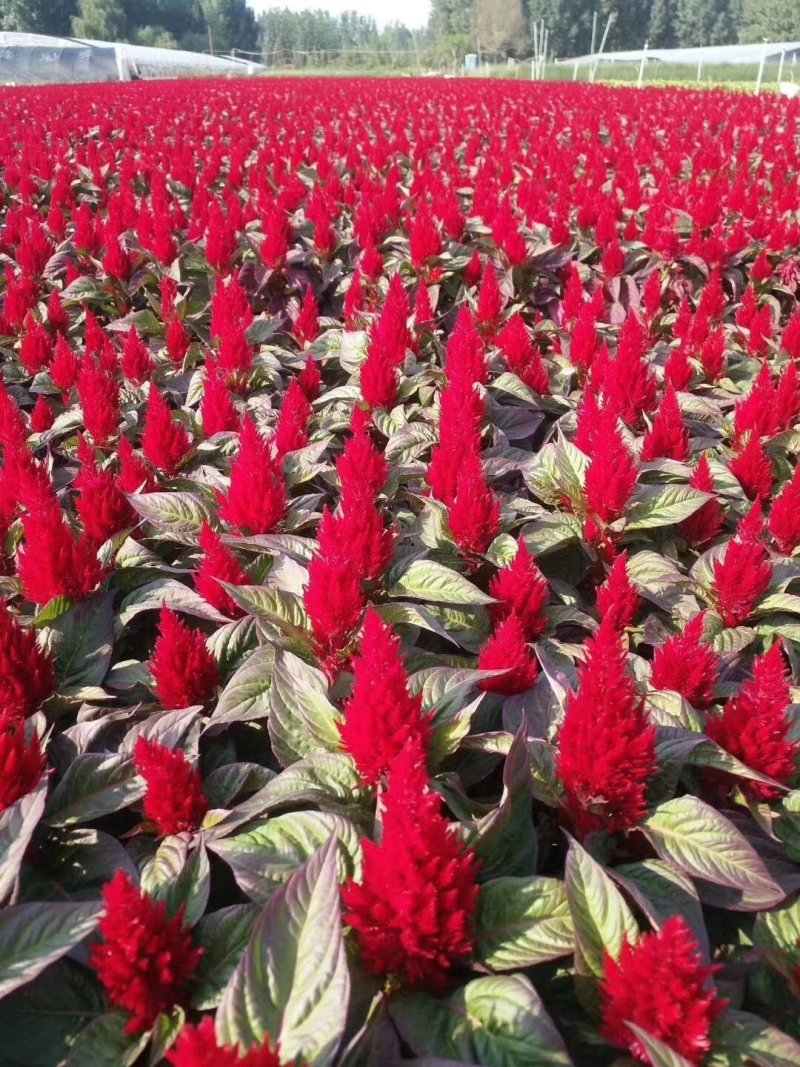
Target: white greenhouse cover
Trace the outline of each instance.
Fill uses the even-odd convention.
[[[648,61],[652,60],[676,64],[696,65],[701,61],[703,65],[720,64],[731,64],[735,65],[758,64],[765,56],[767,60],[778,61],[783,53],[788,59],[794,54],[800,54],[800,40],[791,42],[777,42],[666,49],[657,48],[625,51],[605,52],[601,54],[588,55],[561,61],[570,64],[586,65],[598,62],[640,62],[645,55]]]

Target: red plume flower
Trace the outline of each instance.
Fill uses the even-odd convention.
[[[0,712],[15,716],[27,717],[55,692],[55,681],[52,660],[48,652],[38,645],[35,631],[22,627],[8,610],[7,601],[0,599]]]
[[[384,487],[389,473],[388,464],[384,455],[377,449],[368,433],[361,432],[353,435],[348,441],[336,464],[336,468],[340,483],[340,491],[344,508],[365,500],[373,502]]]
[[[298,375],[297,380],[301,388],[307,399],[311,402],[318,398],[322,384],[322,376],[319,362],[309,356],[303,369]]]
[[[55,354],[49,369],[51,379],[55,385],[65,393],[69,391],[77,382],[81,364],[76,353],[69,345],[65,337],[60,334],[56,341]]]
[[[126,437],[121,436],[119,444],[119,451],[120,471],[117,481],[118,486],[124,493],[151,492],[156,488],[157,482],[152,472],[145,462],[135,451]]]
[[[763,524],[760,501],[755,503],[748,514],[740,523],[735,536],[728,544],[724,557],[714,563],[714,589],[717,606],[725,626],[736,627],[748,621],[755,607],[768,588],[772,579],[773,569],[767,549],[762,540]]]
[[[539,569],[525,543],[520,541],[513,561],[494,575],[489,585],[489,594],[499,602],[488,607],[493,622],[497,625],[513,613],[518,619],[528,640],[533,640],[542,635],[547,627],[547,620],[543,614],[549,593],[547,581]]]
[[[26,319],[25,327],[19,351],[19,361],[30,376],[35,375],[49,364],[53,354],[54,343],[46,328],[29,315]]]
[[[463,555],[474,555],[484,553],[500,531],[500,502],[486,483],[480,458],[475,452],[467,452],[462,459],[456,483],[456,495],[449,509],[449,525],[459,552]]]
[[[211,437],[220,432],[238,432],[241,425],[239,415],[236,409],[225,377],[214,363],[208,361],[206,365],[206,376],[204,382],[200,410],[205,437]]]
[[[156,902],[137,888],[121,869],[103,889],[106,912],[98,927],[104,940],[91,948],[91,959],[111,1004],[124,1010],[132,1017],[125,1028],[128,1034],[141,1033],[151,1028],[159,1014],[187,1002],[188,987],[195,975],[203,951],[193,946],[190,933],[183,929],[183,907],[173,918],[167,919],[167,901]]]
[[[182,319],[174,314],[168,321],[165,333],[165,347],[172,362],[179,365],[183,363],[191,343],[191,337]]]
[[[776,543],[779,552],[789,556],[800,543],[800,466],[795,471],[791,479],[784,487],[773,503],[768,523],[769,529]]]
[[[520,313],[515,313],[507,322],[496,338],[496,343],[503,354],[510,370],[535,392],[546,394],[550,392],[548,374],[539,352],[534,345],[524,321]]]
[[[308,425],[313,413],[311,405],[298,380],[293,379],[285,394],[276,426],[274,438],[275,447],[279,457],[306,446],[309,442]]]
[[[641,599],[628,574],[628,553],[623,553],[616,558],[605,583],[597,591],[597,610],[602,621],[607,619],[612,627],[620,631],[631,625],[639,607]]]
[[[598,517],[605,524],[611,523],[622,516],[635,488],[637,477],[636,464],[624,442],[617,424],[617,417],[610,408],[604,407],[600,414],[585,482],[586,505],[589,515]]]
[[[641,456],[643,463],[662,458],[671,459],[683,462],[689,458],[689,439],[675,390],[670,386],[665,393],[652,427],[645,436]]]
[[[478,324],[491,334],[498,323],[502,313],[505,301],[500,290],[496,273],[490,262],[484,270],[481,285],[479,291],[475,317]]]
[[[738,479],[747,497],[751,500],[768,498],[771,494],[774,478],[772,463],[767,455],[759,438],[752,432],[746,445],[734,458],[730,464],[731,473]]]
[[[150,671],[153,677],[157,697],[163,708],[176,709],[207,703],[213,696],[220,681],[218,667],[201,632],[192,630],[170,609],[162,606],[159,622],[159,633],[150,662]]]
[[[353,757],[362,779],[370,785],[376,785],[411,738],[415,739],[423,751],[427,750],[430,728],[422,709],[422,696],[410,696],[408,689],[408,680],[400,639],[375,611],[367,610],[359,653],[353,662],[354,686],[352,696],[345,706],[345,721],[339,727],[344,747]]]
[[[679,693],[696,708],[707,709],[713,702],[714,690],[721,664],[719,657],[709,645],[703,642],[704,613],[700,613],[685,625],[683,633],[670,638],[661,646],[655,650],[650,684],[657,690],[671,690]]]
[[[513,610],[498,626],[479,654],[477,666],[479,670],[506,670],[505,674],[479,681],[479,688],[485,691],[500,693],[504,695],[512,695],[523,692],[532,687],[539,673],[538,661],[526,642],[526,637],[522,624]]]
[[[657,387],[656,379],[645,358],[648,340],[646,330],[632,314],[626,320],[620,333],[616,358],[609,362],[604,376],[603,389],[607,404],[630,426],[635,427],[641,423],[642,415],[649,413],[655,406]]]
[[[285,482],[278,461],[273,458],[268,444],[259,432],[252,417],[248,415],[243,421],[240,437],[240,449],[231,466],[230,487],[227,495],[217,492],[221,519],[245,534],[272,533],[284,518],[287,506]]]
[[[682,536],[691,544],[702,548],[718,535],[724,521],[724,514],[718,499],[715,497],[705,503],[696,511],[681,523],[679,527]],[[713,477],[705,453],[697,464],[689,483],[690,487],[706,493],[714,493],[715,487]]]
[[[231,550],[223,544],[220,537],[208,524],[204,524],[199,539],[200,546],[203,551],[203,557],[194,572],[194,582],[197,592],[209,603],[223,614],[233,619],[241,618],[246,613],[232,599],[218,581],[223,581],[232,585],[247,585],[250,581],[250,576],[241,566]]]
[[[312,288],[309,286],[305,291],[300,312],[293,325],[292,332],[300,346],[304,347],[316,340],[320,333],[318,310],[317,302]]]
[[[102,578],[102,568],[97,558],[95,544],[88,538],[76,537],[65,523],[58,505],[53,505],[23,517],[23,527],[25,542],[18,555],[17,573],[22,583],[25,596],[37,604],[42,605],[59,596],[81,599],[93,591]]]
[[[332,676],[341,668],[338,659],[361,620],[366,604],[361,575],[344,570],[341,559],[316,554],[309,564],[309,579],[304,595],[304,601],[320,656],[326,669]]]
[[[237,1046],[218,1045],[213,1019],[206,1017],[197,1027],[188,1024],[184,1026],[174,1046],[166,1055],[166,1060],[174,1067],[280,1067],[281,1061],[278,1048],[273,1049],[268,1034],[261,1045],[255,1046],[243,1054]],[[302,1066],[298,1060],[298,1067]]]
[[[147,787],[143,807],[145,818],[155,823],[159,834],[163,836],[198,830],[208,809],[208,805],[199,773],[189,763],[183,751],[169,748],[140,736],[136,743],[134,755],[137,771],[145,780]]]
[[[362,397],[370,409],[389,409],[396,404],[398,392],[398,370],[401,366],[407,351],[413,344],[413,338],[407,324],[410,313],[410,305],[400,274],[396,273],[391,280],[384,305],[379,316],[372,329],[367,356],[360,370],[360,387]]]
[[[465,850],[458,836],[440,812],[440,796],[428,788],[424,754],[418,744],[408,744],[392,765],[385,800],[381,844],[363,840],[364,859],[362,884],[348,883],[342,892],[345,909],[344,920],[354,931],[365,969],[372,974],[400,976],[408,986],[428,985],[435,990],[445,987],[451,966],[470,955],[474,942],[473,928],[479,890],[475,880],[477,863],[474,853]]]
[[[715,968],[704,965],[699,947],[682,916],[673,916],[666,920],[658,932],[642,935],[634,945],[625,939],[618,962],[606,952],[602,987],[602,1034],[611,1044],[627,1051],[640,1063],[651,1064],[650,1055],[628,1025],[632,1023],[662,1042],[693,1065],[703,1064],[711,1048],[710,1032],[715,1021],[726,1005],[710,980]]]
[[[142,448],[145,456],[153,466],[170,477],[175,475],[191,448],[191,439],[185,428],[173,418],[172,412],[163,396],[156,387],[151,385],[148,400],[142,437]]]
[[[78,391],[82,409],[84,425],[96,444],[102,445],[117,434],[120,422],[119,393],[118,385],[95,359],[87,356],[83,360],[78,378]]]
[[[50,405],[44,397],[40,395],[37,399],[31,414],[31,430],[35,433],[42,433],[51,428],[55,420],[55,414]]]
[[[44,773],[46,766],[46,759],[41,747],[38,735],[34,732],[30,739],[26,741],[25,723],[12,712],[4,709],[0,713],[0,814],[35,788]]]
[[[93,449],[80,439],[78,452],[83,464],[73,485],[78,492],[75,506],[88,537],[99,545],[127,527],[134,527],[139,522],[136,514],[118,485],[115,476],[109,469],[99,469]]]
[[[564,786],[568,811],[577,832],[582,835],[594,830],[605,829],[611,832],[630,830],[645,817],[647,782],[656,769],[655,731],[648,723],[641,697],[628,671],[621,639],[610,619],[604,619],[597,633],[587,643],[587,658],[579,669],[579,688],[570,695],[558,740],[557,773]]]
[[[789,738],[791,726],[788,713],[791,702],[788,673],[779,641],[764,655],[755,660],[753,678],[745,683],[737,695],[728,700],[721,716],[710,716],[707,725],[707,735],[747,766],[781,783],[788,784],[796,773],[800,743]],[[746,795],[756,801],[773,801],[779,799],[781,792],[777,787],[747,779],[738,779],[737,783]]]
[[[140,337],[134,325],[126,334],[121,361],[121,369],[123,377],[139,386],[149,380],[154,368],[154,363],[148,346]]]

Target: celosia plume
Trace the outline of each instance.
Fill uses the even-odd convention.
[[[762,540],[763,524],[761,505],[758,501],[740,523],[735,536],[728,544],[724,557],[714,562],[714,594],[718,610],[726,626],[733,627],[741,625],[749,620],[755,607],[767,590],[772,579],[773,567],[766,547]]]
[[[518,619],[528,640],[533,640],[542,635],[547,627],[547,620],[543,613],[549,594],[548,584],[535,562],[524,541],[520,540],[513,561],[495,574],[489,583],[488,593],[498,602],[489,606],[489,613],[496,626],[514,612]]]
[[[478,658],[477,669],[482,670],[502,670],[507,673],[479,681],[479,689],[506,695],[512,695],[523,692],[532,687],[539,673],[538,661],[526,641],[526,636],[521,621],[513,610],[497,627],[483,647]]]
[[[27,741],[25,722],[11,711],[3,709],[0,713],[0,814],[35,788],[44,773],[47,764],[38,736],[35,731]]]
[[[250,576],[241,566],[231,550],[223,543],[220,537],[208,524],[204,524],[200,534],[199,543],[203,555],[193,574],[195,587],[198,593],[221,613],[233,619],[241,618],[245,613],[218,582],[222,581],[232,585],[247,585],[250,581]]]
[[[136,743],[134,755],[137,771],[144,779],[147,787],[143,804],[145,818],[154,823],[160,836],[197,831],[208,809],[208,805],[199,773],[193,768],[182,751],[139,737]]]
[[[281,1067],[281,1060],[278,1048],[274,1048],[268,1035],[262,1043],[244,1052],[237,1046],[221,1045],[217,1042],[214,1021],[206,1016],[198,1026],[188,1024],[184,1026],[174,1046],[166,1055],[166,1061],[174,1067]],[[297,1067],[302,1067],[302,1063],[296,1059]]]
[[[279,463],[273,456],[267,442],[260,434],[251,416],[247,416],[243,421],[240,437],[240,450],[231,465],[230,486],[227,494],[217,493],[220,506],[220,518],[244,534],[272,533],[284,518],[287,507],[286,487]]]
[[[159,633],[149,665],[154,682],[156,695],[163,708],[178,709],[206,703],[211,699],[220,681],[218,667],[201,632],[192,630],[170,609],[162,607],[159,620]]]
[[[629,576],[627,553],[622,553],[616,558],[606,581],[597,591],[597,610],[601,620],[609,620],[610,625],[617,630],[623,630],[631,625],[641,603],[641,599]]]
[[[142,448],[145,456],[152,465],[168,477],[174,476],[186,458],[191,448],[191,439],[187,431],[175,418],[163,395],[156,387],[151,385],[145,416],[144,429],[142,435]]]
[[[677,691],[695,707],[701,709],[708,708],[713,702],[714,689],[720,671],[721,663],[719,656],[703,639],[705,614],[701,612],[686,624],[682,634],[671,637],[655,650],[650,683],[655,689]]]
[[[0,713],[14,716],[27,717],[55,692],[55,679],[52,659],[49,653],[38,644],[35,631],[21,626],[9,611],[7,601],[0,599]]]

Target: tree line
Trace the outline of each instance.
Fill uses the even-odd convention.
[[[593,19],[597,14],[598,38],[610,15],[615,15],[606,44],[608,50],[640,48],[646,39],[651,47],[685,47],[769,40],[800,40],[800,2],[796,0],[433,0],[428,27],[415,33],[399,23],[379,28],[374,19],[351,12],[335,16],[317,8],[298,12],[274,7],[257,19],[246,0],[0,0],[0,29],[120,41],[201,51],[260,53],[271,66],[334,63],[350,66],[378,65],[427,66],[446,60],[458,65],[467,51],[491,56],[528,57],[533,50],[533,26],[543,20],[549,31],[550,52],[561,58],[590,51]]]

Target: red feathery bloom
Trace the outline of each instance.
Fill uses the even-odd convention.
[[[513,611],[497,627],[480,652],[477,665],[479,670],[505,670],[507,673],[483,680],[478,684],[480,689],[505,695],[512,695],[523,692],[532,687],[539,673],[538,661],[526,641],[526,636],[521,622]]]
[[[151,492],[156,488],[157,482],[151,470],[142,458],[137,454],[128,440],[125,436],[121,436],[119,444],[119,450],[120,471],[117,481],[118,486],[124,493]]]
[[[96,555],[96,544],[87,538],[76,537],[65,523],[58,505],[54,505],[23,516],[23,527],[25,542],[18,555],[17,573],[27,598],[39,605],[47,604],[53,598],[63,596],[78,599],[86,596],[94,590],[102,578],[102,567]]]
[[[348,883],[342,892],[345,909],[344,920],[354,931],[365,969],[372,974],[401,976],[408,986],[428,985],[436,990],[444,988],[452,966],[470,955],[474,942],[473,928],[479,890],[475,882],[477,863],[474,853],[465,849],[452,827],[440,813],[441,799],[428,787],[424,753],[418,744],[408,744],[392,765],[386,794],[381,843],[363,840],[364,859],[362,884]]]
[[[191,439],[185,428],[174,419],[172,412],[164,397],[156,387],[151,385],[148,400],[142,437],[142,448],[145,456],[150,463],[169,477],[175,475],[191,448]]]
[[[31,377],[35,375],[49,364],[53,355],[54,345],[53,339],[45,327],[28,315],[19,351],[19,361]]]
[[[317,302],[312,288],[309,286],[305,291],[300,311],[292,327],[292,333],[300,346],[304,347],[316,340],[320,333],[319,319]]]
[[[303,448],[309,443],[308,425],[313,413],[311,405],[298,380],[294,379],[290,383],[284,397],[275,429],[274,442],[278,456],[282,456],[289,452]]]
[[[579,689],[570,695],[558,740],[557,773],[564,786],[568,811],[577,832],[582,835],[594,830],[623,831],[633,828],[645,818],[647,782],[656,769],[655,730],[648,724],[643,700],[626,668],[626,659],[621,638],[609,619],[604,619],[598,631],[587,643],[587,657],[579,669]]]
[[[125,338],[121,360],[121,369],[123,377],[139,386],[150,379],[154,368],[154,363],[148,346],[140,337],[134,325],[127,333]]]
[[[195,589],[204,599],[223,614],[233,619],[241,618],[246,613],[232,599],[218,581],[223,581],[232,585],[247,585],[250,581],[250,576],[241,566],[231,550],[223,544],[220,537],[208,524],[204,524],[199,539],[200,546],[203,551],[203,557],[193,573]]]
[[[600,340],[597,331],[595,309],[592,303],[585,303],[579,311],[571,328],[569,357],[574,366],[584,373],[592,366],[600,348]]]
[[[280,1067],[281,1061],[279,1049],[271,1047],[271,1040],[268,1035],[262,1044],[253,1047],[242,1055],[238,1046],[218,1045],[213,1019],[207,1017],[196,1027],[188,1024],[184,1026],[174,1046],[166,1055],[166,1060],[174,1067]]]
[[[783,332],[781,339],[781,348],[794,360],[800,359],[800,310],[796,310],[790,318]]]
[[[170,609],[162,607],[159,620],[159,633],[150,662],[150,671],[153,678],[157,697],[163,708],[178,709],[207,703],[213,696],[220,681],[218,667],[201,632],[192,630]]]
[[[602,621],[608,619],[612,627],[620,631],[631,625],[641,602],[640,597],[628,574],[628,557],[626,552],[617,556],[606,581],[597,591],[597,611]]]
[[[653,410],[656,401],[657,383],[652,371],[645,358],[648,341],[646,330],[634,316],[628,316],[620,333],[616,357],[609,362],[604,375],[603,388],[607,404],[630,426],[634,427],[640,424],[643,415]]]
[[[796,363],[790,363],[780,378],[775,393],[775,423],[777,431],[784,431],[792,428],[797,421],[800,410],[800,380]]]
[[[682,536],[692,545],[702,547],[714,539],[719,533],[724,521],[723,509],[718,499],[715,497],[705,503],[691,515],[680,523],[679,528]],[[689,483],[690,487],[706,493],[714,493],[715,485],[707,457],[704,453],[696,466]]]
[[[353,435],[347,442],[343,452],[337,461],[336,468],[339,479],[342,503],[345,508],[364,500],[373,502],[384,487],[388,477],[388,464],[384,455],[377,449],[368,433],[362,431]]]
[[[79,442],[79,456],[83,464],[73,485],[78,492],[75,506],[88,537],[99,544],[126,528],[135,526],[138,521],[137,515],[121,490],[113,473],[109,470],[99,468],[93,450],[81,438]]]
[[[501,317],[505,302],[500,289],[496,272],[490,263],[485,267],[479,291],[475,316],[477,323],[491,333]]]
[[[489,593],[498,603],[489,606],[489,612],[495,626],[514,613],[518,619],[528,640],[534,640],[545,632],[548,624],[543,612],[548,599],[549,589],[546,579],[536,564],[526,544],[520,540],[514,560],[496,573],[489,584]]]
[[[408,680],[400,639],[375,611],[367,610],[359,653],[353,661],[354,686],[352,696],[345,706],[345,721],[339,727],[344,747],[353,757],[362,779],[370,785],[376,785],[411,738],[415,739],[423,751],[427,750],[431,728],[422,710],[422,697],[409,695]]]
[[[671,690],[679,693],[697,709],[707,709],[713,702],[714,690],[721,666],[720,658],[709,645],[703,642],[703,634],[705,614],[701,612],[686,624],[683,633],[669,638],[664,644],[655,650],[650,683],[656,690]]]
[[[788,674],[780,641],[764,655],[755,659],[753,676],[742,688],[738,694],[727,701],[721,716],[710,716],[707,725],[707,735],[747,766],[783,784],[788,784],[796,772],[800,743],[789,739],[791,725],[788,715],[791,698]],[[782,795],[779,788],[747,779],[738,779],[737,783],[746,795],[756,801],[775,801]]]
[[[583,398],[576,412],[576,433],[573,441],[574,445],[588,456],[594,454],[596,438],[601,432],[603,419],[597,395],[592,388],[587,386],[583,394]]]
[[[463,555],[473,555],[485,552],[500,530],[500,502],[486,483],[480,458],[475,452],[467,452],[463,457],[457,478],[455,498],[449,509],[449,525],[458,550]]]
[[[345,508],[338,514],[334,514],[325,508],[318,531],[319,552],[326,559],[339,561],[340,565],[364,581],[376,581],[390,563],[394,545],[394,530],[385,528],[383,511],[368,501],[361,501],[358,506]]]
[[[750,433],[751,438],[761,439],[773,436],[778,430],[778,409],[776,403],[776,391],[770,366],[764,363],[748,395],[736,403],[734,417],[734,433],[736,442],[741,441],[745,434]]]
[[[651,1064],[650,1055],[627,1024],[632,1023],[662,1042],[694,1065],[703,1064],[711,1048],[710,1029],[728,1002],[721,999],[710,979],[716,968],[704,965],[699,947],[682,916],[668,918],[659,931],[642,935],[634,945],[625,939],[618,962],[606,953],[604,965],[604,978],[601,984],[603,1036],[613,1045],[627,1051],[642,1064]]]
[[[60,334],[66,333],[70,325],[70,321],[69,314],[64,306],[60,294],[58,290],[53,290],[50,295],[47,305],[47,320],[52,329]]]
[[[763,524],[760,502],[757,501],[739,525],[735,537],[729,542],[724,557],[714,563],[714,591],[717,607],[725,625],[729,627],[736,627],[748,621],[755,607],[768,588],[772,579],[773,569],[766,547],[762,540]]]
[[[671,459],[683,462],[689,458],[689,437],[674,388],[669,387],[665,393],[652,427],[645,436],[641,456],[643,463],[662,458]]]
[[[751,500],[768,498],[771,493],[774,480],[774,474],[772,464],[758,436],[752,433],[744,448],[734,458],[730,464],[730,470],[740,483],[747,497]]]
[[[191,338],[183,321],[179,316],[173,315],[168,322],[165,334],[165,344],[168,356],[176,364],[182,364],[185,358],[191,343]]]
[[[589,515],[596,516],[604,523],[611,523],[622,516],[635,488],[637,477],[637,466],[625,444],[617,424],[617,416],[611,408],[605,406],[600,413],[585,481],[586,504]]]
[[[49,368],[50,377],[54,384],[66,394],[77,382],[81,366],[80,360],[63,335],[59,335],[56,341],[55,354]]]
[[[177,1004],[186,1004],[187,990],[197,970],[202,950],[194,947],[189,931],[183,929],[183,908],[171,919],[167,919],[167,901],[156,902],[136,887],[125,872],[119,870],[112,880],[104,886],[103,893],[106,911],[98,929],[104,940],[91,948],[91,959],[111,1004],[132,1015],[125,1032],[135,1034],[149,1030],[160,1013],[168,1011]]]
[[[55,692],[55,681],[52,660],[48,652],[38,645],[35,631],[22,627],[10,613],[5,600],[0,600],[0,713],[7,713],[12,716],[27,717]]]
[[[227,494],[217,493],[221,518],[244,534],[260,534],[273,532],[285,516],[287,505],[286,487],[279,462],[273,458],[269,445],[260,434],[252,417],[248,415],[243,421],[240,437],[240,451],[231,464],[230,487]]]
[[[25,723],[13,713],[4,709],[0,713],[0,814],[18,800],[32,791],[40,780],[46,768],[46,759],[41,747],[38,735],[34,732],[30,740],[26,741]]]
[[[37,399],[31,414],[31,430],[35,433],[42,433],[51,428],[55,420],[55,414],[50,405],[44,397],[40,395]]]
[[[546,394],[550,392],[548,374],[538,349],[534,345],[524,321],[520,313],[514,313],[497,336],[496,343],[505,358],[510,370],[535,392]]]
[[[489,369],[485,357],[484,346],[468,307],[462,307],[457,319],[456,324],[447,344],[447,355],[445,367],[448,383],[471,386],[477,383],[485,384],[488,379]]]
[[[693,375],[693,370],[689,360],[689,354],[686,343],[682,343],[672,351],[665,365],[664,370],[665,381],[676,391],[685,391],[689,388]]]
[[[81,404],[84,424],[96,444],[103,445],[118,432],[120,420],[119,397],[119,389],[117,383],[94,358],[84,357],[78,377],[78,392]]]
[[[426,285],[421,282],[417,288],[415,300],[414,315],[414,323],[416,334],[421,335],[426,329],[430,329],[434,326],[435,315],[429,291]]]
[[[137,771],[145,780],[147,788],[143,805],[144,817],[155,824],[160,836],[197,831],[208,809],[208,803],[204,793],[201,777],[188,761],[183,751],[152,742],[143,737],[138,737],[134,755]]]
[[[407,324],[410,313],[409,301],[400,274],[396,273],[391,280],[384,305],[379,316],[372,329],[367,356],[360,370],[360,388],[362,397],[370,409],[389,409],[396,403],[398,392],[398,371],[402,364],[407,350],[413,345],[413,338]]]
[[[320,656],[329,672],[335,673],[338,660],[360,622],[367,603],[362,587],[363,583],[361,575],[345,570],[339,557],[329,558],[317,553],[309,563],[309,579],[304,594],[304,601]]]
[[[779,552],[789,556],[800,543],[800,467],[797,467],[790,481],[784,487],[773,503],[768,524],[769,530],[775,541]]]
[[[423,205],[415,215],[409,229],[409,249],[411,262],[415,270],[422,272],[430,259],[439,255],[442,250],[442,241],[437,225],[427,205]]]
[[[203,386],[203,393],[200,409],[205,437],[211,437],[220,432],[239,432],[241,424],[240,418],[233,401],[230,390],[224,376],[215,364],[209,361],[206,365],[206,375]]]
[[[722,327],[718,327],[706,336],[700,348],[699,357],[706,378],[712,383],[717,381],[723,374],[726,364],[726,340],[724,331]]]
[[[303,369],[298,375],[297,380],[300,387],[308,400],[312,402],[317,399],[320,393],[322,382],[322,376],[319,362],[309,356]]]

